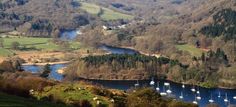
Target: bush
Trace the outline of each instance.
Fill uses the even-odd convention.
[[[43,72],[40,76],[46,78],[48,77],[51,71],[50,64],[46,64],[44,67]]]
[[[198,106],[190,103],[179,102],[171,99],[161,97],[156,91],[151,88],[142,88],[144,89],[139,89],[129,95],[127,99],[128,103],[127,101],[127,106],[130,107],[196,107]]]
[[[112,92],[106,89],[99,88],[93,87],[92,89],[92,93],[98,95],[107,97],[112,98],[114,96]]]
[[[125,97],[117,96],[115,96],[113,97],[114,101],[113,107],[125,107],[126,106],[127,100]]]
[[[42,91],[44,87],[49,86],[55,85],[57,83],[38,77],[32,76],[32,74],[24,73],[25,72],[20,72],[12,73],[6,72],[0,75],[0,91],[2,91],[10,94],[17,95],[25,97],[29,97],[29,90],[33,89],[33,90],[37,91]]]
[[[76,107],[92,107],[92,104],[87,100],[82,100],[80,101],[74,101],[72,105]]]
[[[136,92],[131,93],[127,98],[127,102],[128,100],[127,105],[129,107],[157,107],[161,104],[159,103],[165,101],[163,100],[162,100],[160,95],[154,90],[150,88],[143,88],[145,89],[140,89],[136,90]]]

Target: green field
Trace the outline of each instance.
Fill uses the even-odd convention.
[[[7,49],[1,48],[0,49],[0,56],[5,56],[3,57],[11,56],[15,53]]]
[[[204,51],[200,49],[195,47],[196,46],[186,44],[184,45],[176,45],[176,48],[180,50],[189,52],[192,56],[201,56],[202,54],[203,52],[204,54]]]
[[[26,48],[26,50],[20,50],[23,51],[30,51],[34,50],[41,51],[49,51],[60,50],[60,46],[59,46],[55,44],[50,41],[52,39],[50,38],[41,38],[25,37],[10,37],[8,38],[3,38],[4,42],[3,41],[4,48],[0,48],[0,56],[9,56],[13,55],[14,51],[9,48],[11,48],[11,44],[14,42],[18,42],[20,44],[21,48],[22,46]],[[71,40],[70,44],[70,48],[74,50],[80,49],[80,43],[76,42],[72,42]]]
[[[91,14],[98,14],[100,11],[100,9],[103,9],[104,13],[100,16],[103,20],[109,20],[124,19],[132,19],[133,17],[133,16],[125,14],[109,9],[110,8],[101,7],[95,4],[90,3],[80,2],[82,4],[81,9],[85,10],[86,11]]]
[[[12,37],[8,38],[4,38],[4,48],[10,48],[12,43],[15,42],[21,43],[19,44],[22,46],[31,47],[35,47],[37,49],[49,50],[53,50],[58,49],[58,46],[50,42],[51,39],[49,38],[41,38],[25,37],[19,37],[21,38],[15,37]]]
[[[31,99],[28,99],[21,97],[10,95],[0,92],[0,107],[66,107],[65,105],[61,105],[49,103],[50,102],[39,101]]]

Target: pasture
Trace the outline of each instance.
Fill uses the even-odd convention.
[[[134,17],[131,15],[125,14],[111,9],[99,6],[95,4],[83,2],[80,2],[82,6],[80,8],[88,12],[88,13],[96,15],[99,14],[100,11],[103,10],[102,14],[99,16],[104,20],[110,20],[125,19],[131,19]]]
[[[3,44],[4,48],[0,48],[0,56],[5,56],[3,57],[10,56],[11,56],[18,51],[59,51],[61,50],[61,46],[58,45],[53,43],[51,40],[53,39],[51,38],[42,38],[26,37],[9,37],[5,38],[1,38],[3,39]],[[69,48],[73,50],[77,50],[81,48],[80,45],[80,43],[74,41],[70,41],[69,44]],[[17,42],[19,43],[21,48],[24,48],[20,50],[13,50],[12,51],[11,46],[13,42]]]
[[[196,48],[195,46],[187,44],[184,45],[176,45],[176,48],[180,50],[189,52],[192,56],[197,56],[198,57],[202,55],[202,53],[206,52],[200,49],[201,48]]]

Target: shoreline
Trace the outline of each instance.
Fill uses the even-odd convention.
[[[26,66],[34,65],[37,66],[43,66],[47,64],[53,65],[58,64],[66,64],[70,62],[71,61],[60,61],[58,62],[54,62],[40,63],[24,63],[21,65]]]
[[[145,52],[141,50],[138,50],[133,47],[122,46],[118,48],[130,49],[138,52],[143,55],[149,56],[153,56],[157,58],[162,57],[160,56],[164,57],[163,56],[162,54],[156,54]],[[109,46],[111,45],[106,45]]]
[[[156,79],[154,80],[162,81],[173,82],[171,83],[186,85],[191,86],[195,86],[208,89],[221,89],[232,90],[236,90],[236,88],[222,87],[221,86],[209,88],[208,87],[204,87],[197,85],[190,84],[177,82],[171,80],[165,79]],[[88,78],[78,77],[77,80],[81,80],[79,79],[83,80],[92,81],[147,81],[152,79],[144,79],[140,80],[134,79],[127,79],[123,80],[117,79],[100,79]]]

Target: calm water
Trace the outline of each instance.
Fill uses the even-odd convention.
[[[201,100],[199,101],[198,102],[198,103],[200,107],[205,107],[208,103],[209,105],[209,99],[211,99],[211,95],[212,95],[212,99],[218,104],[221,106],[219,107],[227,107],[227,106],[229,103],[227,105],[224,101],[226,92],[227,94],[229,102],[230,100],[230,104],[236,104],[236,100],[233,99],[233,96],[236,96],[236,90],[218,89],[220,88],[214,89],[208,89],[199,87],[195,87],[195,89],[200,91]],[[185,88],[182,88],[182,84],[179,84],[168,81],[160,80],[155,80],[156,83],[154,87],[152,88],[156,88],[157,86],[157,82],[159,82],[159,86],[161,90],[160,92],[163,92],[170,88],[169,87],[166,87],[166,85],[164,89],[164,82],[166,82],[170,83],[170,87],[172,94],[168,95],[171,97],[174,97],[175,99],[180,100],[179,97],[181,94],[182,91],[184,97],[183,101],[189,102],[193,102],[195,100],[195,96],[197,96],[200,94],[194,93],[190,90],[194,87],[193,86],[187,85],[185,85]],[[126,90],[132,87],[134,88],[134,84],[138,82],[134,81],[109,81],[95,80],[91,80],[92,82],[96,84],[100,84],[104,86],[109,88],[113,88],[117,89]],[[140,86],[149,86],[150,88],[149,82],[150,84],[150,80],[142,80],[144,81],[139,81]],[[218,97],[219,91],[221,94],[220,98]]]
[[[60,39],[63,40],[69,40],[70,41],[76,39],[76,37],[80,34],[82,33],[78,30],[62,30],[60,34]]]
[[[125,48],[111,47],[113,46],[103,45],[99,47],[101,48],[101,49],[110,53],[115,54],[131,54],[131,55],[135,54],[139,54],[139,52],[135,50]]]
[[[63,79],[63,75],[62,75],[58,73],[57,74],[57,70],[62,68],[67,66],[65,65],[67,64],[54,64],[56,65],[52,65],[50,66],[51,72],[49,76],[49,78],[57,80],[59,80],[59,81]],[[43,71],[43,66],[38,66],[30,65],[27,65],[23,66],[23,69],[26,71],[34,73],[39,73]]]
[[[201,96],[201,100],[197,101],[200,107],[205,107],[208,103],[209,105],[209,100],[211,99],[211,95],[215,103],[219,104],[220,106],[221,107],[228,107],[226,106],[230,103],[226,103],[224,101],[226,93],[231,104],[236,104],[236,99],[233,99],[233,96],[236,96],[236,90],[222,89],[218,88],[214,89],[208,89],[199,87],[195,87],[195,89],[200,91],[200,94],[195,93],[190,90],[194,87],[189,85],[185,85],[185,88],[182,88],[182,84],[179,84],[168,81],[160,80],[155,80],[155,86],[153,86],[154,90],[157,86],[157,82],[159,82],[160,92],[163,92],[170,88],[172,92],[169,96],[174,98],[180,101],[179,97],[182,91],[184,97],[182,100],[188,102],[192,102],[195,100],[195,96]],[[126,90],[132,88],[137,81],[114,81],[92,80],[88,80],[95,84],[100,84],[104,86],[104,87],[117,89]],[[104,45],[101,48],[114,54],[138,54],[138,52],[134,50],[130,49],[125,49],[112,47]],[[54,65],[50,65],[52,70],[50,75],[49,78],[61,81],[63,79],[62,75],[57,73],[56,71],[61,68],[66,66],[66,64],[58,64]],[[33,73],[37,73],[41,71],[42,67],[38,66],[22,66],[25,70]],[[149,86],[150,80],[141,80],[143,81],[139,81],[140,86]],[[166,82],[170,83],[170,87],[168,87],[164,86],[165,81]],[[219,98],[218,96],[220,91],[221,94]]]

